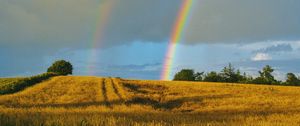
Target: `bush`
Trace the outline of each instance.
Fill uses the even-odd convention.
[[[19,81],[15,81],[9,84],[4,85],[6,86],[1,87],[0,92],[0,94],[9,94],[17,92],[26,88],[27,87],[28,87],[41,82],[50,78],[58,75],[59,74],[48,72],[50,73],[46,73],[30,77],[18,80]]]
[[[184,81],[194,81],[215,82],[237,83],[254,84],[258,84],[279,85],[283,85],[300,86],[300,78],[298,77],[293,73],[287,73],[286,77],[286,81],[284,81],[276,80],[272,73],[274,72],[274,70],[270,65],[266,65],[261,71],[258,71],[259,75],[258,77],[254,78],[252,76],[248,75],[244,72],[242,75],[239,69],[236,70],[229,62],[229,65],[223,68],[222,72],[217,72],[213,71],[206,73],[203,72],[199,73],[200,72],[195,73],[194,70],[190,69],[182,69],[180,72],[176,73],[173,80]]]
[[[205,75],[205,76],[203,81],[210,82],[224,82],[224,78],[223,80],[222,76],[220,76],[217,72],[213,71],[208,73]]]
[[[300,81],[296,76],[295,74],[291,73],[287,73],[286,78],[287,78],[285,84],[288,85],[296,86],[300,86]]]
[[[195,75],[194,70],[190,69],[183,69],[179,72],[175,74],[177,75],[175,75],[173,80],[178,81],[195,81]]]
[[[60,60],[55,62],[48,68],[47,72],[52,72],[56,73],[60,75],[67,75],[72,74],[72,72],[73,68],[71,63],[64,60]]]
[[[263,71],[259,71],[259,74],[260,76],[254,79],[253,82],[253,83],[258,84],[266,84],[270,85],[271,84],[276,85],[280,84],[280,82],[276,80],[272,74],[273,71],[274,73],[274,69],[271,66],[267,65],[261,70]]]

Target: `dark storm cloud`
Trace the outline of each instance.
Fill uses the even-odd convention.
[[[276,44],[278,45],[273,45],[268,47],[257,50],[254,52],[272,53],[281,52],[289,52],[293,51],[293,49],[291,45],[289,44]]]
[[[243,0],[228,0],[224,1],[214,0],[195,0],[192,10],[190,22],[185,32],[185,43],[214,42],[246,42],[272,40],[299,39],[300,32],[300,0],[253,0],[249,1]],[[108,6],[109,0],[91,0],[87,1],[83,0],[27,0],[23,1],[9,0],[4,0],[0,2],[0,36],[0,46],[28,46],[43,45],[49,48],[78,47],[90,47],[93,40],[95,28],[97,23],[101,23],[102,20],[97,21],[97,17],[101,16],[99,10],[105,6]],[[111,8],[112,11],[107,18],[109,22],[103,31],[104,40],[101,40],[104,46],[111,46],[130,43],[136,40],[155,42],[159,42],[168,40],[180,6],[181,0],[120,0],[116,0],[115,4]]]
[[[32,46],[42,45],[48,48],[63,48],[68,47],[75,48],[79,47],[87,48],[91,47],[95,37],[95,29],[105,20],[109,20],[105,27],[101,31],[105,39],[100,40],[103,46],[113,46],[123,44],[127,44],[135,40],[156,41],[161,41],[169,36],[174,19],[175,19],[180,0],[165,1],[157,0],[113,0],[115,1],[110,11],[104,12],[110,17],[106,17],[101,11],[105,6],[109,6],[111,0],[88,0],[90,1],[82,0],[28,0],[25,1],[5,0],[0,2],[0,25],[0,45],[9,47]]]
[[[187,43],[206,42],[253,42],[269,40],[282,40],[299,39],[300,33],[300,13],[298,13],[300,10],[300,0],[200,0],[196,6],[193,12],[191,22],[187,30],[186,39]]]

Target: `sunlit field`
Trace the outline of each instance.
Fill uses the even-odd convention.
[[[27,88],[25,90],[12,94],[0,96],[0,124],[3,125],[242,125],[300,125],[300,87],[271,86],[263,85],[213,83],[197,82],[178,82],[156,81],[125,80],[114,78],[59,76]]]

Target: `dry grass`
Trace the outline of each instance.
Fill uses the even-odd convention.
[[[0,124],[3,125],[242,125],[300,125],[300,88],[296,87],[255,85],[232,84],[216,83],[206,83],[154,81],[124,80],[113,78],[83,77],[77,77],[69,76],[67,77],[55,77],[45,82],[36,85],[14,94],[0,96]]]

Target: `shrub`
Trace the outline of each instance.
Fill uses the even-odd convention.
[[[65,75],[72,74],[72,72],[73,68],[71,63],[64,60],[60,60],[55,62],[48,68],[47,72],[52,72],[56,73],[60,75]]]
[[[190,69],[183,69],[179,72],[175,74],[177,75],[175,75],[173,80],[182,81],[195,81],[194,70]]]
[[[18,80],[19,81],[13,81],[12,83],[8,84],[7,84],[4,86],[0,88],[0,94],[8,94],[17,92],[26,88],[27,87],[28,87],[41,82],[50,78],[58,75],[59,74],[48,72],[50,73],[46,73],[30,77]]]
[[[253,83],[258,84],[272,84],[276,85],[274,84],[279,84],[279,83],[274,77],[272,74],[272,73],[274,70],[271,66],[267,65],[261,70],[263,71],[259,71],[259,74],[260,76],[254,79],[253,82]]]
[[[217,72],[213,71],[208,73],[205,75],[205,76],[203,81],[210,82],[224,82],[223,77],[222,79],[222,75],[221,77]]]
[[[300,85],[300,81],[296,76],[295,74],[291,73],[287,73],[286,78],[287,78],[285,84],[288,85],[299,86]]]

